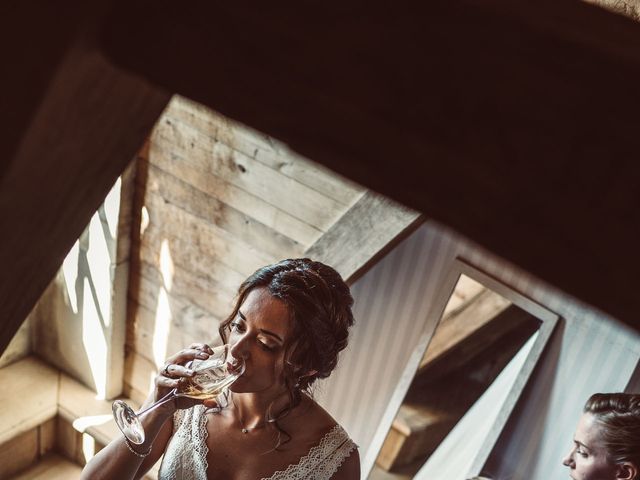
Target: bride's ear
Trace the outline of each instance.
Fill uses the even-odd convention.
[[[616,480],[638,480],[638,476],[640,471],[633,463],[629,462],[624,462],[617,465],[616,476]]]

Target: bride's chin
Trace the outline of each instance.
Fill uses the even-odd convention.
[[[235,383],[228,387],[228,390],[234,393],[245,393],[246,391],[247,390],[241,386],[243,385],[238,385],[239,381],[237,379]]]

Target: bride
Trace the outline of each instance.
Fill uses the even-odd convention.
[[[348,288],[334,268],[306,259],[292,259],[259,269],[240,286],[234,311],[218,328],[222,340],[230,345],[232,355],[245,361],[245,372],[230,386],[225,405],[182,398],[157,408],[141,418],[148,437],[142,445],[134,445],[122,437],[113,441],[96,455],[83,470],[81,479],[139,479],[162,457],[159,480],[234,480],[281,479],[351,480],[361,478],[357,447],[344,430],[310,395],[310,388],[317,379],[328,377],[337,364],[338,353],[347,346],[348,328],[354,323],[351,308],[353,301]],[[186,365],[193,359],[206,359],[212,351],[207,344],[193,344],[168,359],[165,366],[156,378],[155,388],[145,404],[155,402],[193,373]]]

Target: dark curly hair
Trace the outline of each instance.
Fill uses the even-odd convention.
[[[282,418],[301,402],[301,391],[310,393],[310,388],[317,378],[327,378],[337,365],[339,352],[347,346],[349,328],[354,322],[352,311],[353,300],[349,288],[336,270],[322,263],[305,258],[283,260],[277,263],[260,268],[244,281],[239,288],[236,304],[230,316],[220,324],[219,333],[224,342],[227,342],[231,324],[249,293],[256,288],[266,288],[273,297],[279,299],[288,307],[292,322],[292,334],[285,346],[283,379],[289,395],[289,406],[281,412],[271,412],[268,421],[273,424],[279,432],[289,437],[285,442],[278,441],[278,446],[290,440],[290,436],[278,426],[277,420]]]
[[[636,394],[616,393],[596,393],[589,398],[584,407],[584,412],[592,414],[601,427],[601,437],[610,460],[614,463],[630,462],[640,469],[640,395]]]

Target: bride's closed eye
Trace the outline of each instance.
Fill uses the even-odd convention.
[[[231,331],[241,333],[243,333],[246,329],[243,324],[239,321],[233,321],[230,325]]]

